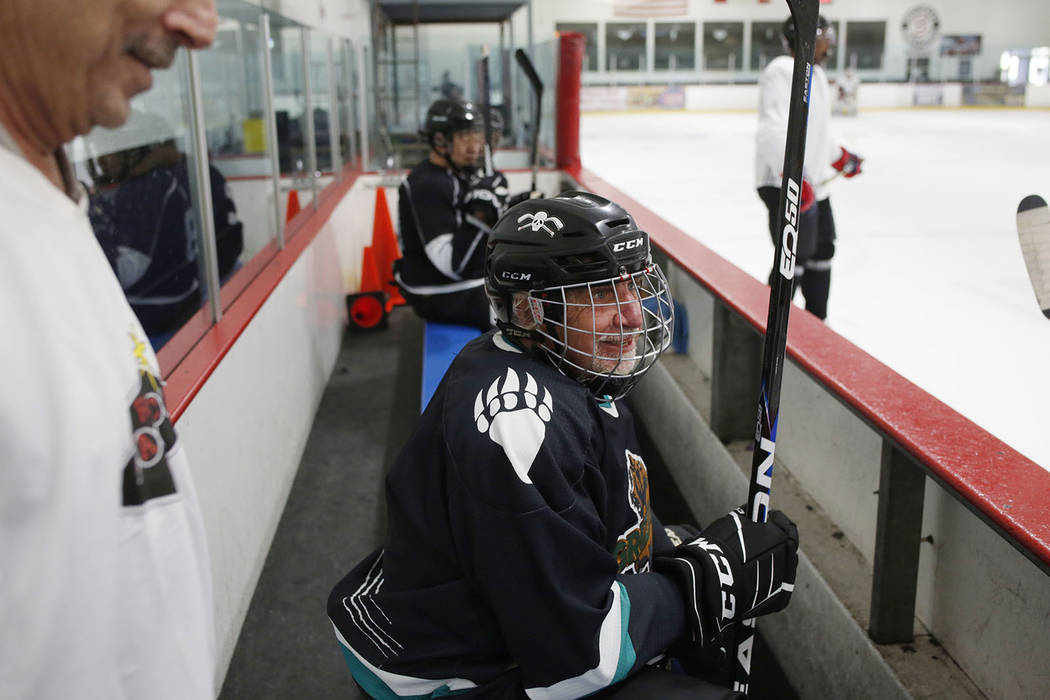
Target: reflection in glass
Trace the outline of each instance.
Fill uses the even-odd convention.
[[[607,70],[621,70],[640,71],[646,69],[646,25],[642,23],[606,23],[606,40]]]
[[[309,39],[311,100],[314,119],[314,138],[316,149],[317,169],[322,172],[330,172],[333,168],[330,127],[329,123],[332,106],[329,85],[328,37],[317,32],[310,32]]]
[[[846,25],[846,48],[849,54],[849,64],[857,69],[881,69],[883,65],[883,59],[885,44],[886,23],[879,21],[862,22],[850,21]]]
[[[834,42],[829,47],[827,55],[823,63],[825,70],[829,71],[836,70],[841,67],[840,62],[840,53],[839,48],[843,36],[840,32],[840,23],[837,19],[829,22],[830,31],[829,35],[834,37]]]
[[[695,23],[684,23],[656,22],[654,26],[654,69],[659,70],[692,70],[695,65]]]
[[[357,115],[356,92],[356,75],[353,50],[349,40],[339,40],[334,47],[334,68],[336,72],[336,90],[337,112],[339,120],[339,146],[341,159],[344,165],[357,165],[355,125]]]
[[[703,32],[703,69],[708,70],[738,70],[742,68],[743,22],[705,22]]]
[[[303,41],[301,28],[278,16],[271,15],[272,37],[271,57],[274,85],[274,106],[276,118],[280,169],[282,174],[303,173],[306,167],[306,157],[304,133],[305,92],[303,82]]]
[[[275,239],[277,232],[273,203],[272,168],[266,136],[261,11],[258,7],[239,0],[221,0],[217,3],[220,19],[215,41],[211,48],[198,54],[201,75],[210,164],[226,181],[220,197],[213,195],[214,202],[225,200],[232,203],[243,222],[244,238],[243,259],[250,259]],[[217,232],[224,230],[217,224]]]
[[[73,143],[71,151],[78,176],[89,194],[89,216],[96,235],[132,307],[156,349],[160,349],[181,326],[198,311],[211,290],[204,289],[201,248],[201,206],[197,200],[194,159],[198,157],[189,134],[188,72],[185,52],[180,52],[172,70],[156,72],[154,90],[132,101],[132,110],[127,123],[117,131],[98,128]],[[212,193],[222,220],[215,223],[220,236],[220,269],[231,270],[241,251],[241,226],[232,202],[222,196],[225,187],[221,174],[212,168]]]
[[[760,71],[774,58],[780,55],[788,53],[782,31],[783,22],[752,22],[751,31],[750,69]]]

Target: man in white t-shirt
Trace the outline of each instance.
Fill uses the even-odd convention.
[[[170,66],[178,47],[204,48],[214,39],[217,18],[212,0],[4,0],[0,5],[0,288],[0,698],[214,699],[215,650],[210,569],[200,511],[185,456],[164,403],[157,360],[88,223],[87,202],[62,152],[63,144],[96,126],[119,127],[129,115],[129,98],[151,87],[151,70]]]
[[[820,15],[814,49],[801,199],[802,209],[796,253],[795,288],[801,288],[807,309],[822,320],[826,317],[836,233],[827,186],[835,170],[849,179],[860,173],[862,159],[836,143],[830,130],[832,100],[827,76],[821,65],[835,41],[834,28]],[[756,135],[755,179],[758,193],[768,210],[770,234],[775,244],[780,232],[779,204],[794,58],[794,26],[790,16],[783,25],[783,36],[792,55],[777,56],[765,67],[759,77],[759,117]]]

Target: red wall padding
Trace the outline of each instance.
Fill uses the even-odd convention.
[[[579,152],[580,96],[582,65],[585,46],[584,34],[568,32],[560,34],[559,61],[556,97],[557,113],[556,136],[556,163],[559,168],[578,168],[581,164]]]

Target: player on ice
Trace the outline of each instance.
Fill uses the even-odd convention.
[[[835,43],[835,32],[824,17],[819,16],[809,93],[808,125],[801,196],[801,217],[796,251],[795,286],[802,289],[806,309],[821,319],[826,318],[831,276],[831,261],[835,251],[835,228],[828,188],[828,182],[839,174],[849,179],[861,173],[862,158],[836,143],[830,131],[832,97],[826,73],[821,65]],[[782,24],[785,41],[791,55],[776,56],[763,70],[759,79],[759,117],[756,135],[755,177],[759,196],[767,207],[770,233],[775,245],[781,234],[779,203],[794,55],[794,25],[790,17]]]
[[[646,465],[624,397],[671,343],[674,308],[662,270],[652,262],[648,235],[616,203],[586,192],[567,192],[550,199],[531,199],[508,210],[490,236],[484,279],[498,327],[469,343],[453,362],[387,478],[388,533],[385,546],[362,561],[332,590],[327,609],[354,680],[373,698],[417,697],[554,698],[736,698],[740,695],[699,679],[657,668],[669,651],[693,672],[711,671],[722,662],[723,633],[741,620],[782,609],[790,599],[797,561],[798,530],[785,515],[774,511],[768,523],[757,524],[735,512],[720,518],[701,533],[687,525],[664,529],[651,507]]]

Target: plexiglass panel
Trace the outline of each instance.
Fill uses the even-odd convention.
[[[92,227],[131,305],[156,349],[163,347],[177,330],[200,309],[203,301],[212,290],[205,290],[201,249],[201,205],[197,198],[194,140],[191,136],[187,54],[179,51],[172,69],[155,72],[153,90],[132,100],[130,117],[124,126],[116,130],[97,128],[85,137],[75,139],[68,149],[79,177],[89,194],[89,214]]]
[[[225,281],[238,266],[228,264],[235,233],[243,239],[242,260],[251,259],[275,239],[277,230],[273,204],[274,192],[271,161],[266,134],[261,13],[258,7],[236,0],[220,0],[217,4],[220,21],[215,41],[211,49],[199,53],[206,131],[213,181],[212,196],[215,215],[220,277]]]

